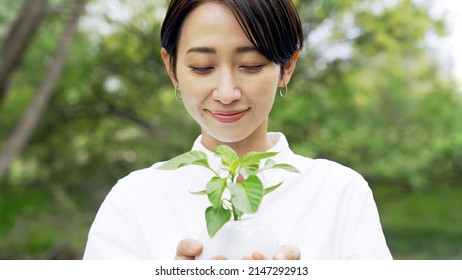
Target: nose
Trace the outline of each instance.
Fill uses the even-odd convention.
[[[241,92],[237,84],[234,76],[231,71],[223,71],[218,79],[218,83],[212,94],[214,100],[218,101],[224,104],[229,104],[241,98]]]

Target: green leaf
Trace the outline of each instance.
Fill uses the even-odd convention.
[[[269,169],[273,168],[273,167],[276,163],[275,161],[271,159],[267,159],[265,162],[263,169]]]
[[[207,195],[207,191],[206,190],[202,190],[200,191],[195,191],[197,192],[190,191],[191,194],[196,195]]]
[[[233,209],[233,217],[235,220],[239,220],[243,215],[244,213],[235,207]]]
[[[266,188],[265,187],[264,194],[265,195],[275,190],[282,185],[283,182],[281,182],[273,186]]]
[[[242,166],[246,166],[258,163],[263,159],[275,156],[276,154],[277,156],[277,152],[250,152],[246,154],[240,159],[240,163]]]
[[[173,158],[165,162],[156,169],[167,170],[172,170],[188,165],[197,165],[205,167],[210,169],[208,162],[207,157],[205,153],[201,151],[190,151],[183,154]]]
[[[274,169],[282,169],[287,171],[296,173],[300,173],[300,171],[296,168],[293,166],[289,164],[276,164],[276,162],[275,161],[271,159],[267,159],[262,169],[257,172],[260,172],[265,170]]]
[[[255,213],[258,209],[264,195],[264,188],[262,183],[258,177],[254,175],[249,177],[245,180],[239,183],[228,183],[228,187],[232,196],[230,200],[234,207],[245,213]]]
[[[296,173],[300,173],[300,171],[295,167],[289,164],[277,164],[272,167],[274,169],[282,169],[287,171]]]
[[[217,209],[211,206],[206,209],[205,213],[207,226],[207,230],[210,237],[213,238],[218,231],[224,224],[230,220],[231,216],[231,211],[223,208],[224,207],[221,207]]]
[[[252,175],[254,175],[258,173],[259,169],[259,165],[260,164],[256,163],[244,167],[245,176],[248,177]]]
[[[239,159],[237,154],[233,149],[228,146],[224,145],[221,145],[217,147],[215,151],[215,155],[221,158],[222,160],[223,165],[228,167],[231,172],[234,172],[236,168],[236,165]]]
[[[206,188],[206,190],[209,200],[214,208],[218,208],[221,207],[222,195],[226,187],[226,178],[214,177],[207,183]]]

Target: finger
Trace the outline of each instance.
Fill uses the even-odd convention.
[[[255,260],[267,260],[267,258],[262,254],[258,252],[254,252],[252,255],[252,259]]]
[[[227,260],[227,257],[223,255],[220,255],[216,256],[210,259],[213,260]]]
[[[262,254],[258,252],[254,252],[254,253],[251,254],[253,255],[248,255],[243,257],[241,260],[268,260],[268,258],[267,258]]]
[[[201,253],[202,249],[202,245],[199,241],[192,239],[184,239],[179,242],[177,247],[175,259],[178,260],[191,260],[195,259],[195,257]]]
[[[278,252],[274,255],[273,259],[278,260],[300,260],[301,256],[300,250],[296,246],[292,245],[283,245]]]

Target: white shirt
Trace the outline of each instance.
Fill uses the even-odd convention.
[[[285,136],[280,133],[270,133],[271,137],[278,139],[276,144],[269,150],[279,152],[273,159],[278,163],[288,163],[299,169],[302,173],[293,173],[282,170],[267,170],[258,175],[265,186],[270,186],[285,181],[278,189],[265,196],[256,216],[267,223],[274,231],[281,244],[294,244],[301,250],[302,259],[392,259],[383,234],[376,205],[371,190],[363,177],[356,172],[335,162],[321,159],[312,159],[294,154],[290,149]],[[84,259],[153,259],[168,260],[174,258],[178,242],[185,238],[198,238],[205,228],[205,210],[210,204],[206,196],[195,196],[189,192],[202,190],[212,174],[209,170],[199,166],[188,166],[172,171],[155,169],[162,163],[157,163],[149,168],[136,171],[122,179],[114,186],[101,206],[89,233]],[[200,135],[191,149],[203,151],[208,155],[210,165],[214,170],[220,166],[221,161],[202,145]]]

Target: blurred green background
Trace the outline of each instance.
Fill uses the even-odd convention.
[[[132,171],[189,150],[199,130],[176,99],[160,58],[160,24],[165,11],[165,1],[133,0],[72,0],[0,0],[0,40],[2,44],[0,66],[0,159],[7,168],[0,172],[0,259],[78,259],[82,257],[88,231],[98,208],[107,193],[117,180]],[[459,84],[435,46],[451,33],[446,13],[434,13],[438,1],[298,0],[297,4],[304,24],[307,46],[303,53],[286,99],[277,98],[270,120],[270,131],[284,131],[294,151],[307,156],[328,158],[349,166],[363,174],[373,190],[389,245],[395,259],[462,259],[462,95]],[[71,41],[62,70],[48,76],[47,71],[61,62],[53,55],[66,37]],[[75,34],[64,30],[79,4],[86,4]],[[34,98],[47,93],[45,85],[51,85],[50,96],[41,103]],[[21,126],[24,119],[35,120],[36,124]],[[35,21],[27,26],[27,20],[33,19],[35,10],[39,11]],[[16,151],[8,162],[6,151]],[[21,42],[23,28],[29,31]],[[14,149],[11,143],[25,143]],[[35,110],[37,115],[26,115]]]

